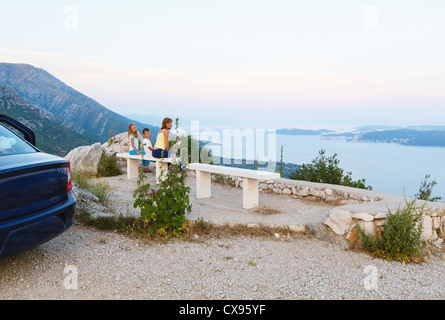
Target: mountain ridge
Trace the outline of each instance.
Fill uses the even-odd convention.
[[[69,129],[59,125],[61,121],[58,117],[42,108],[30,104],[23,98],[16,93],[11,87],[0,85],[0,114],[4,114],[13,118],[21,122],[33,130],[36,135],[36,146],[41,150],[53,154],[64,156],[72,149],[80,145],[85,145],[93,143],[95,139],[91,137],[80,134]]]
[[[141,123],[127,118],[110,110],[93,99],[79,92],[63,82],[45,70],[28,64],[22,64],[0,63],[0,85],[5,85],[12,88],[18,95],[27,100],[30,105],[34,105],[46,110],[62,119],[60,125],[83,135],[94,137],[101,143],[107,141],[113,132],[122,132],[127,131],[129,123],[135,123],[138,128],[148,127],[151,130],[157,131],[159,127],[154,125]]]

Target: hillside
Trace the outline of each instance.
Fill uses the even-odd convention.
[[[65,156],[70,150],[81,145],[88,145],[94,142],[95,139],[75,132],[58,125],[62,120],[56,116],[39,107],[29,104],[26,100],[22,98],[10,87],[0,85],[0,114],[4,114],[18,120],[32,129],[36,135],[36,143],[38,148],[45,152],[61,156]]]
[[[18,95],[25,99],[29,104],[37,106],[49,112],[58,117],[61,126],[86,136],[91,137],[103,143],[109,139],[110,133],[123,132],[127,131],[128,125],[131,122],[135,123],[139,128],[147,127],[151,130],[157,131],[159,127],[131,120],[116,113],[108,109],[94,100],[73,89],[61,81],[44,70],[25,64],[20,64],[0,63],[0,85],[5,85],[14,89]]]
[[[318,130],[302,129],[298,129],[294,128],[295,129],[279,129],[275,132],[278,134],[287,135],[318,135],[334,132],[331,130],[324,129]]]
[[[445,147],[445,131],[432,130],[424,131],[420,131],[408,129],[402,129],[400,130],[379,131],[366,133],[360,136],[359,141],[382,142],[394,142],[399,143],[404,145],[427,146],[438,146]]]
[[[335,140],[335,139],[360,142],[397,143],[404,145],[419,146],[430,146],[445,147],[445,127],[441,126],[414,126],[405,128],[397,129],[387,126],[366,126],[364,127],[360,127],[354,132],[350,132],[335,134],[325,134],[321,136],[321,139],[326,140]],[[375,129],[379,127],[379,131]]]

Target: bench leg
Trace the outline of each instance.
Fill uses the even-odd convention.
[[[162,171],[163,173],[164,178],[167,173],[168,167],[168,163],[159,161],[156,161],[156,183],[159,184],[161,176]]]
[[[243,178],[243,208],[245,209],[249,209],[253,208],[258,207],[259,203],[259,195],[258,184],[258,180],[254,179]]]
[[[127,178],[130,179],[137,179],[138,177],[139,172],[138,171],[137,160],[131,159],[127,159]]]
[[[211,197],[211,173],[208,172],[196,171],[196,195],[198,199],[208,198]]]

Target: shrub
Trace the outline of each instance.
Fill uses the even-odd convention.
[[[187,230],[186,218],[186,214],[191,211],[191,207],[189,195],[191,189],[185,183],[188,175],[188,171],[185,165],[181,163],[180,158],[173,156],[174,160],[166,172],[162,172],[159,181],[159,185],[152,186],[144,183],[144,175],[140,166],[140,171],[138,183],[138,187],[133,195],[136,199],[134,203],[134,208],[141,208],[141,217],[149,224],[149,228],[152,233],[156,233],[160,235],[166,235],[170,232],[177,237]]]
[[[388,210],[387,219],[383,226],[383,231],[379,234],[372,236],[367,235],[360,225],[356,221],[356,226],[358,230],[359,239],[366,251],[370,252],[373,256],[380,257],[386,257],[387,260],[394,260],[404,262],[408,262],[418,255],[421,250],[425,245],[421,238],[423,229],[423,220],[424,206],[420,208],[416,208],[416,199],[410,202],[406,201],[406,208],[398,208],[393,214]]]
[[[113,155],[108,155],[104,152],[103,152],[100,160],[98,165],[97,174],[100,176],[104,177],[108,177],[120,175],[122,174],[122,171],[118,165],[116,157]]]
[[[355,181],[352,178],[352,173],[348,172],[344,176],[344,169],[339,167],[339,161],[336,154],[330,157],[325,156],[326,151],[322,149],[319,152],[319,156],[313,160],[310,164],[303,164],[300,169],[290,174],[290,179],[330,184],[347,186],[357,188],[372,190],[372,186],[365,186],[366,181],[363,179]]]
[[[94,173],[80,170],[74,170],[71,175],[72,176],[72,180],[76,182],[81,189],[87,190],[93,194],[98,198],[101,203],[105,204],[111,197],[111,189],[109,185],[105,181],[100,179],[96,179]]]

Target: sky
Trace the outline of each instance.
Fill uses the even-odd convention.
[[[445,125],[445,43],[442,39],[445,28],[445,1],[441,0],[365,0],[316,0],[310,1],[288,0],[129,0],[125,1],[47,0],[17,0],[2,3],[0,14],[0,62],[25,63],[44,69],[75,89],[120,114],[153,115],[200,121],[201,127],[229,128],[280,128],[341,129],[370,124],[403,125]]]

